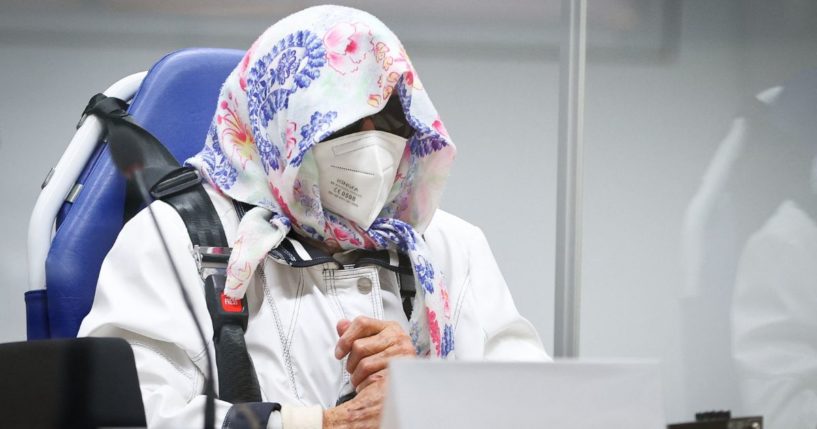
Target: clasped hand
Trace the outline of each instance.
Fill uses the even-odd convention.
[[[359,316],[352,321],[342,320],[336,325],[339,338],[335,351],[335,357],[340,360],[347,356],[346,369],[351,375],[351,381],[358,395],[351,400],[324,412],[324,428],[378,428],[385,394],[385,385],[388,361],[396,357],[406,357],[415,356],[415,350],[410,338],[398,323],[393,321],[385,321]]]

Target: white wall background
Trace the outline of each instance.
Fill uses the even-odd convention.
[[[686,398],[705,391],[687,391],[681,366],[679,299],[683,277],[680,255],[680,232],[683,214],[716,147],[745,98],[817,63],[817,24],[808,1],[706,0],[622,1],[636,9],[672,4],[676,11],[664,30],[631,33],[625,42],[615,40],[592,20],[588,33],[592,50],[588,58],[587,83],[582,354],[589,357],[649,357],[663,360],[668,417],[672,422],[692,418],[693,408]],[[522,313],[536,325],[548,350],[552,351],[555,166],[557,124],[558,72],[554,34],[558,34],[558,1],[518,1],[484,5],[464,0],[418,1],[409,6],[371,1],[354,3],[378,15],[401,36],[460,152],[442,206],[484,228]],[[0,166],[3,175],[0,185],[0,286],[6,292],[0,306],[0,342],[24,339],[25,239],[28,217],[45,174],[58,158],[88,97],[123,75],[146,68],[164,53],[185,46],[221,46],[245,48],[275,16],[267,11],[268,19],[231,18],[217,30],[209,15],[221,13],[215,2],[203,1],[200,14],[185,13],[183,1],[39,2],[33,6],[19,0],[0,15]],[[658,55],[651,48],[665,29],[676,44]],[[589,2],[591,15],[614,13],[601,2]],[[297,10],[296,1],[276,5],[282,11]],[[237,4],[249,10],[263,3],[246,0]],[[618,51],[603,48],[615,43],[633,49]],[[164,9],[163,13],[145,12],[149,7]],[[791,20],[812,25],[790,26]]]

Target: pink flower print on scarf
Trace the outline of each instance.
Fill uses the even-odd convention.
[[[441,354],[441,343],[440,326],[436,314],[433,310],[427,308],[427,316],[429,333],[431,341],[435,348],[437,356]]]
[[[242,91],[246,93],[247,85],[246,77],[251,57],[253,54],[257,45],[258,41],[256,40],[250,48],[248,49],[238,67],[239,79],[239,86]]]
[[[344,75],[348,73],[352,73],[357,71],[360,63],[365,60],[369,52],[373,51],[372,33],[367,25],[359,23],[352,24],[348,23],[339,23],[330,29],[324,37],[324,44],[326,51],[326,57],[330,66],[339,73]]]
[[[442,296],[442,300],[444,307],[444,314],[448,319],[450,316],[450,301],[447,289],[446,289],[444,281],[442,281],[443,286],[440,290],[440,292]]]
[[[432,125],[435,130],[442,135],[446,137],[450,136],[449,135],[442,121],[438,117],[437,119],[433,121]]]
[[[292,150],[295,146],[297,142],[297,138],[295,136],[298,127],[296,123],[290,121],[287,125],[286,130],[282,137],[285,143],[285,147],[287,151],[286,159],[290,159],[292,154]]]
[[[227,276],[235,280],[232,285],[228,287],[233,289],[244,288],[249,279],[252,274],[252,268],[249,261],[243,261],[238,263],[234,262],[228,265],[226,272]],[[244,239],[242,236],[233,244],[235,249],[240,252]]]
[[[216,120],[218,125],[220,125],[220,140],[225,149],[232,148],[241,164],[241,169],[246,169],[247,162],[254,159],[254,155],[257,154],[253,140],[250,137],[249,132],[236,112],[234,96],[230,93],[227,100],[224,100],[219,103],[219,109],[216,114]]]

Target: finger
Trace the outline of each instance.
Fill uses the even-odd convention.
[[[341,426],[345,426],[351,423],[356,428],[379,428],[384,404],[386,382],[373,382],[365,389],[360,391],[355,398],[341,405],[343,409]]]
[[[355,340],[347,359],[346,367],[349,374],[354,372],[360,360],[366,357],[382,351],[387,351],[386,355],[390,358],[399,356],[416,357],[416,350],[409,336],[397,322],[387,322],[387,326],[382,331],[375,335],[368,337]]]
[[[351,375],[351,382],[353,386],[357,386],[370,376],[386,368],[389,362],[396,357],[416,357],[414,346],[406,335],[405,338],[397,337],[386,337],[391,339],[398,338],[398,340],[394,342],[387,347],[377,353],[373,353],[368,356],[361,356],[358,362],[352,362],[352,367],[347,361],[347,369]],[[353,350],[350,354],[350,361],[355,353],[353,346]]]
[[[340,337],[335,350],[335,357],[340,360],[350,352],[352,345],[355,340],[373,335],[379,332],[387,326],[386,322],[362,316],[358,316],[352,321],[350,325]]]
[[[348,319],[342,319],[337,323],[336,328],[338,335],[338,336],[342,336],[346,330],[347,330],[351,323]]]
[[[357,394],[367,387],[373,384],[378,382],[385,381],[387,374],[388,369],[383,369],[369,376],[360,383],[356,388]]]
[[[369,377],[377,373],[386,369],[390,357],[385,350],[377,354],[362,359],[355,369],[355,371],[351,373],[351,384],[356,387],[356,391],[360,384]]]
[[[386,335],[387,329],[373,336],[368,337],[355,340],[353,344],[347,360],[346,366],[348,373],[353,373],[361,360],[367,357],[385,350],[392,345],[393,339]]]

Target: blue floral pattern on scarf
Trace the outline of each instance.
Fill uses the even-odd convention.
[[[441,344],[441,356],[447,356],[454,348],[454,334],[453,329],[451,325],[445,325],[443,329],[443,334]]]
[[[337,112],[331,111],[324,113],[316,112],[311,115],[310,123],[303,126],[300,133],[302,138],[298,143],[297,155],[290,160],[290,165],[295,166],[300,166],[305,155],[313,145],[327,137],[331,132],[329,130],[331,122],[337,117]]]
[[[408,88],[402,77],[396,86],[403,111],[409,123],[415,132],[408,142],[412,155],[423,157],[440,150],[448,145],[447,140],[436,131],[423,123],[413,116],[406,112],[410,112],[411,100],[411,96],[408,91]]]
[[[297,66],[296,53],[294,49],[290,49],[283,52],[276,71],[277,77],[277,81],[279,85],[283,85],[289,77],[297,71]]]
[[[267,135],[267,127],[278,112],[288,107],[289,97],[298,90],[306,88],[320,76],[320,69],[326,64],[325,53],[322,41],[317,35],[305,30],[295,32],[285,37],[276,44],[269,53],[260,58],[249,71],[247,81],[248,110],[253,136],[265,169],[279,170],[281,163],[280,146],[271,141]]]
[[[391,218],[376,218],[368,232],[372,239],[376,241],[381,248],[387,248],[389,243],[393,243],[397,245],[398,249],[403,252],[409,252],[416,249],[417,245],[417,237],[415,233],[414,228],[410,225],[400,220]]]
[[[435,274],[434,269],[430,262],[421,256],[419,256],[418,261],[414,266],[415,276],[427,293],[434,293],[434,282]]]
[[[202,153],[202,158],[211,173],[210,176],[217,186],[223,189],[229,189],[233,186],[237,179],[238,171],[230,164],[229,160],[225,157],[219,141],[215,126],[212,124],[208,131],[208,135],[211,141],[211,146],[206,146]]]

